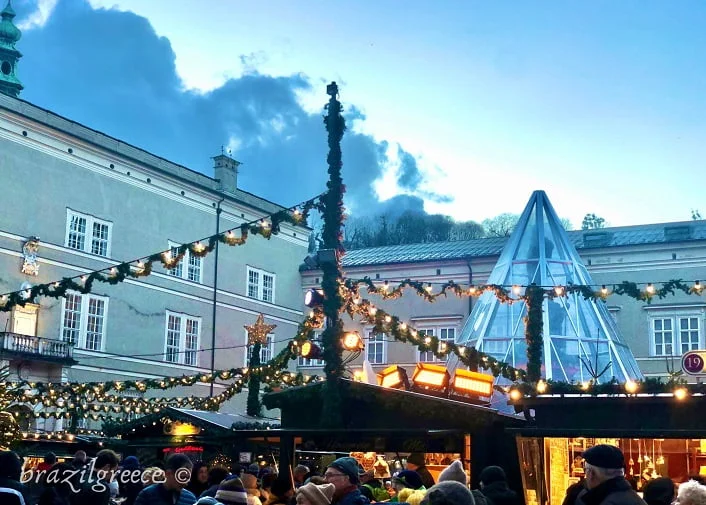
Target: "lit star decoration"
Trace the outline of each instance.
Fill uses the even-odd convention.
[[[252,345],[256,343],[266,344],[268,335],[278,326],[265,324],[264,315],[260,313],[254,325],[246,325],[244,326],[248,334],[248,344]]]

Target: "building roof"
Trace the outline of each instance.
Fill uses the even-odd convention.
[[[140,148],[74,121],[24,100],[18,98],[0,94],[0,108],[25,117],[89,143],[146,166],[151,169],[187,183],[215,193],[227,199],[262,211],[266,213],[273,213],[285,208],[280,205],[245,191],[236,188],[232,195],[218,190],[218,181],[204,174],[173,162]]]
[[[343,259],[344,267],[350,267],[441,261],[463,260],[476,257],[493,256],[499,255],[509,237],[493,237],[472,240],[398,245],[360,249],[347,251]],[[706,220],[700,220],[605,228],[601,229],[569,231],[568,236],[572,244],[580,251],[596,248],[602,248],[706,240]]]

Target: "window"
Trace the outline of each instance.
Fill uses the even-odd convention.
[[[179,263],[174,268],[166,270],[169,275],[189,280],[195,282],[202,283],[203,257],[193,256],[188,249]],[[179,255],[178,251],[179,245],[170,241],[169,245],[172,257],[175,258]]]
[[[298,362],[299,366],[324,366],[324,359],[313,359],[305,358],[300,356]],[[321,349],[322,344],[320,334],[316,334],[314,338],[312,338],[312,343],[320,347]]]
[[[433,329],[429,328],[425,329],[418,329],[418,336],[437,336],[441,342],[451,343],[455,342],[456,327],[440,327]],[[446,359],[442,358],[437,358],[432,351],[419,351],[419,362],[446,362]]]
[[[376,333],[371,330],[368,334],[368,341],[366,347],[366,357],[371,364],[382,364],[386,363],[386,334],[382,333]]]
[[[201,322],[200,318],[178,313],[167,312],[166,329],[165,354],[165,361],[173,363],[179,363],[191,366],[197,366],[198,362],[198,358],[199,342]]]
[[[261,345],[260,354],[260,362],[264,364],[265,363],[271,360],[274,355],[274,341],[275,337],[274,334],[268,334],[266,343]],[[252,355],[253,346],[249,344],[247,353],[248,361],[249,362],[244,365],[249,366],[250,359]],[[247,330],[245,335],[246,342],[248,341]]]
[[[670,356],[675,355],[679,356],[691,350],[696,350],[700,348],[701,322],[701,317],[696,314],[679,314],[671,316],[661,315],[652,317],[651,322],[652,346],[652,352],[654,356]]]
[[[97,351],[104,350],[105,338],[105,325],[107,313],[108,298],[90,294],[82,294],[68,291],[62,301],[61,340],[77,347]]]
[[[274,303],[275,282],[275,275],[255,268],[247,267],[247,296],[267,302]]]
[[[106,257],[110,257],[110,252],[112,223],[98,219],[92,216],[75,212],[71,210],[67,209],[67,218],[65,246],[72,249],[83,251],[89,253]]]

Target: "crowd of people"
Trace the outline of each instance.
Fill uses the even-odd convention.
[[[128,456],[121,462],[117,454],[110,450],[101,450],[92,461],[80,450],[70,462],[59,462],[51,452],[30,474],[31,479],[23,478],[23,459],[12,451],[0,451],[0,505],[335,505],[363,505],[386,502],[415,505],[522,505],[523,499],[509,487],[504,469],[496,466],[488,466],[481,472],[479,489],[471,490],[461,461],[454,461],[439,474],[437,483],[424,464],[424,459],[413,455],[408,458],[406,468],[393,475],[389,483],[378,480],[372,471],[365,471],[354,457],[341,457],[329,464],[322,475],[315,475],[303,464],[281,474],[264,470],[256,464],[244,469],[229,469],[192,462],[185,454],[171,454],[161,467],[143,467],[135,456]],[[668,478],[656,478],[644,486],[642,498],[625,477],[625,460],[619,448],[609,445],[597,445],[583,452],[585,479],[567,490],[563,505],[706,505],[706,485],[696,478],[677,486]]]

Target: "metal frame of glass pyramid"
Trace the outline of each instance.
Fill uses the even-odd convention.
[[[586,300],[578,293],[571,293],[564,297],[543,298],[543,345],[542,374],[544,378],[563,382],[582,382],[594,379],[602,384],[614,378],[620,382],[642,379],[642,375],[633,355],[624,341],[614,320],[603,301]],[[539,286],[594,285],[591,277],[564,229],[544,191],[534,191],[488,280],[488,284],[528,286],[533,283]],[[524,318],[527,312],[524,302],[501,303],[492,292],[486,292],[479,298],[459,336],[458,343],[474,347],[518,368],[526,368],[527,362]]]

